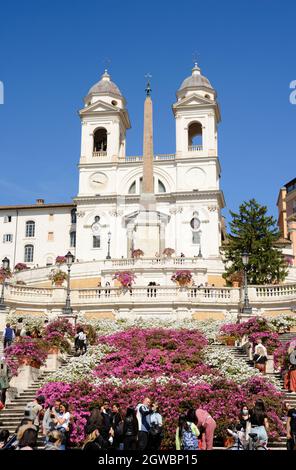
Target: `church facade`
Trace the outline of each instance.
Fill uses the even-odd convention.
[[[84,100],[84,106],[79,113],[81,121],[81,151],[79,165],[79,186],[77,195],[71,203],[45,204],[43,200],[38,200],[34,206],[0,206],[0,243],[1,257],[9,257],[12,267],[19,262],[25,263],[30,267],[52,266],[56,256],[63,255],[70,250],[79,262],[132,258],[134,249],[142,249],[144,258],[160,258],[166,248],[172,248],[177,256],[181,255],[202,262],[203,268],[213,275],[222,275],[223,269],[220,253],[221,242],[224,234],[224,226],[221,210],[225,205],[223,193],[220,188],[221,169],[218,152],[218,127],[220,120],[220,112],[216,92],[207,78],[202,75],[196,63],[189,77],[184,80],[177,92],[177,98],[172,107],[176,130],[176,147],[175,154],[153,154],[153,124],[151,96],[151,112],[149,116],[144,115],[144,156],[126,156],[126,139],[131,125],[125,99],[106,70],[100,81],[91,87]],[[150,186],[150,194],[153,200],[153,210],[143,204],[148,178]],[[145,157],[145,138],[149,155]],[[148,232],[143,226],[150,227],[153,232]],[[149,217],[143,223],[143,216]]]

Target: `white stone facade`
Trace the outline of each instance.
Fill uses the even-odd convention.
[[[13,267],[17,262],[26,262],[30,267],[54,264],[55,257],[70,250],[80,262],[105,259],[109,251],[112,259],[130,258],[132,248],[143,248],[134,244],[133,235],[128,229],[129,223],[139,209],[143,165],[141,156],[125,156],[126,134],[131,125],[124,98],[106,71],[101,80],[90,89],[85,99],[85,107],[80,111],[81,125],[81,153],[79,165],[79,189],[73,204],[38,204],[31,206],[1,206],[0,211],[0,259],[7,255]],[[206,78],[201,75],[199,67],[195,66],[190,77],[185,80],[177,94],[177,102],[172,106],[176,124],[176,153],[167,155],[154,155],[154,181],[158,213],[164,222],[161,235],[161,249],[168,247],[173,248],[178,256],[182,253],[187,257],[202,259],[204,264],[219,266],[219,273],[223,271],[219,250],[221,245],[221,210],[224,206],[224,199],[219,183],[221,170],[218,155],[217,130],[220,114],[215,91]],[[29,220],[35,223],[34,236],[26,236],[26,224]],[[34,251],[32,261],[26,260],[25,248],[31,244]],[[71,212],[77,208],[77,224],[71,220]],[[12,222],[4,222],[10,215]],[[73,241],[75,231],[76,248]]]

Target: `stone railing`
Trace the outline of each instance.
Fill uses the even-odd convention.
[[[296,284],[282,284],[284,285],[268,286],[258,286],[249,288],[250,295],[250,299],[266,301],[272,301],[290,299],[294,296],[296,306]]]
[[[161,160],[174,160],[175,158],[175,154],[157,154],[159,155],[154,155],[154,160],[158,161]],[[130,162],[134,162],[143,161],[143,156],[141,155],[139,156],[126,156],[124,160],[123,158],[123,161]]]
[[[175,265],[183,265],[187,267],[193,264],[195,265],[200,262],[201,258],[197,257],[190,258],[182,257],[173,257],[169,258],[165,257],[155,258],[145,258],[139,257],[141,258],[128,258],[122,259],[104,260],[104,265],[110,265],[111,262],[113,266],[136,266],[134,265],[141,266],[154,266],[158,265],[162,266]]]
[[[154,303],[160,302],[173,303],[209,305],[209,304],[222,306],[230,305],[237,309],[240,306],[243,299],[240,288],[216,287],[201,287],[193,286],[189,287],[169,286],[134,286],[130,289],[117,287],[108,287],[77,289],[71,289],[71,303],[78,307],[82,307],[88,304],[103,304],[139,302],[147,302],[148,299]],[[64,305],[66,297],[66,288],[41,288],[26,286],[17,286],[7,284],[5,288],[5,303],[8,305],[20,305],[35,306],[33,305],[53,306]],[[259,308],[265,304],[269,305],[273,302],[276,306],[280,302],[287,304],[293,307],[296,302],[296,284],[291,285],[275,286],[257,286],[249,288],[249,297],[251,306]]]
[[[92,155],[94,156],[92,157],[103,157],[107,156],[107,151],[93,151]]]
[[[192,146],[188,146],[188,152],[198,152],[203,150],[203,146],[201,145],[194,145]]]

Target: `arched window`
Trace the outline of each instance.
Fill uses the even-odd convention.
[[[136,181],[134,181],[131,185],[128,191],[129,194],[135,194],[136,192]]]
[[[74,224],[75,224],[77,220],[76,213],[76,208],[75,208],[71,210],[71,223]]]
[[[95,216],[94,218],[94,222],[97,223],[99,223],[100,219],[100,216]]]
[[[93,237],[93,248],[100,248],[100,236],[98,235],[94,236]]]
[[[166,191],[166,190],[165,186],[161,180],[158,180],[158,193],[165,193]]]
[[[76,231],[71,231],[70,234],[70,247],[76,247]]]
[[[46,262],[46,266],[49,266],[53,265],[53,258],[51,257],[47,257]]]
[[[27,221],[26,224],[26,237],[34,237],[35,235],[35,222],[33,221]]]
[[[95,152],[106,152],[107,150],[107,132],[105,128],[100,128],[96,130],[93,137],[94,141],[93,150]]]
[[[188,150],[198,150],[200,146],[201,148],[202,146],[202,127],[201,123],[197,122],[194,122],[189,125],[188,130]]]
[[[26,262],[30,263],[33,262],[34,254],[34,246],[32,245],[26,245],[24,251],[24,260],[25,264]]]

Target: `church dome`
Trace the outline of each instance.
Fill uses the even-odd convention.
[[[177,96],[179,97],[183,95],[186,91],[192,90],[193,91],[200,88],[205,88],[212,92],[213,94],[214,90],[211,84],[207,78],[202,75],[201,76],[201,71],[196,62],[192,70],[192,75],[186,78],[182,83],[180,87],[177,92]]]
[[[88,94],[99,94],[106,95],[110,94],[115,95],[122,98],[122,96],[121,92],[115,83],[111,81],[111,78],[106,69],[104,73],[102,76],[100,81],[95,84],[89,89]]]

